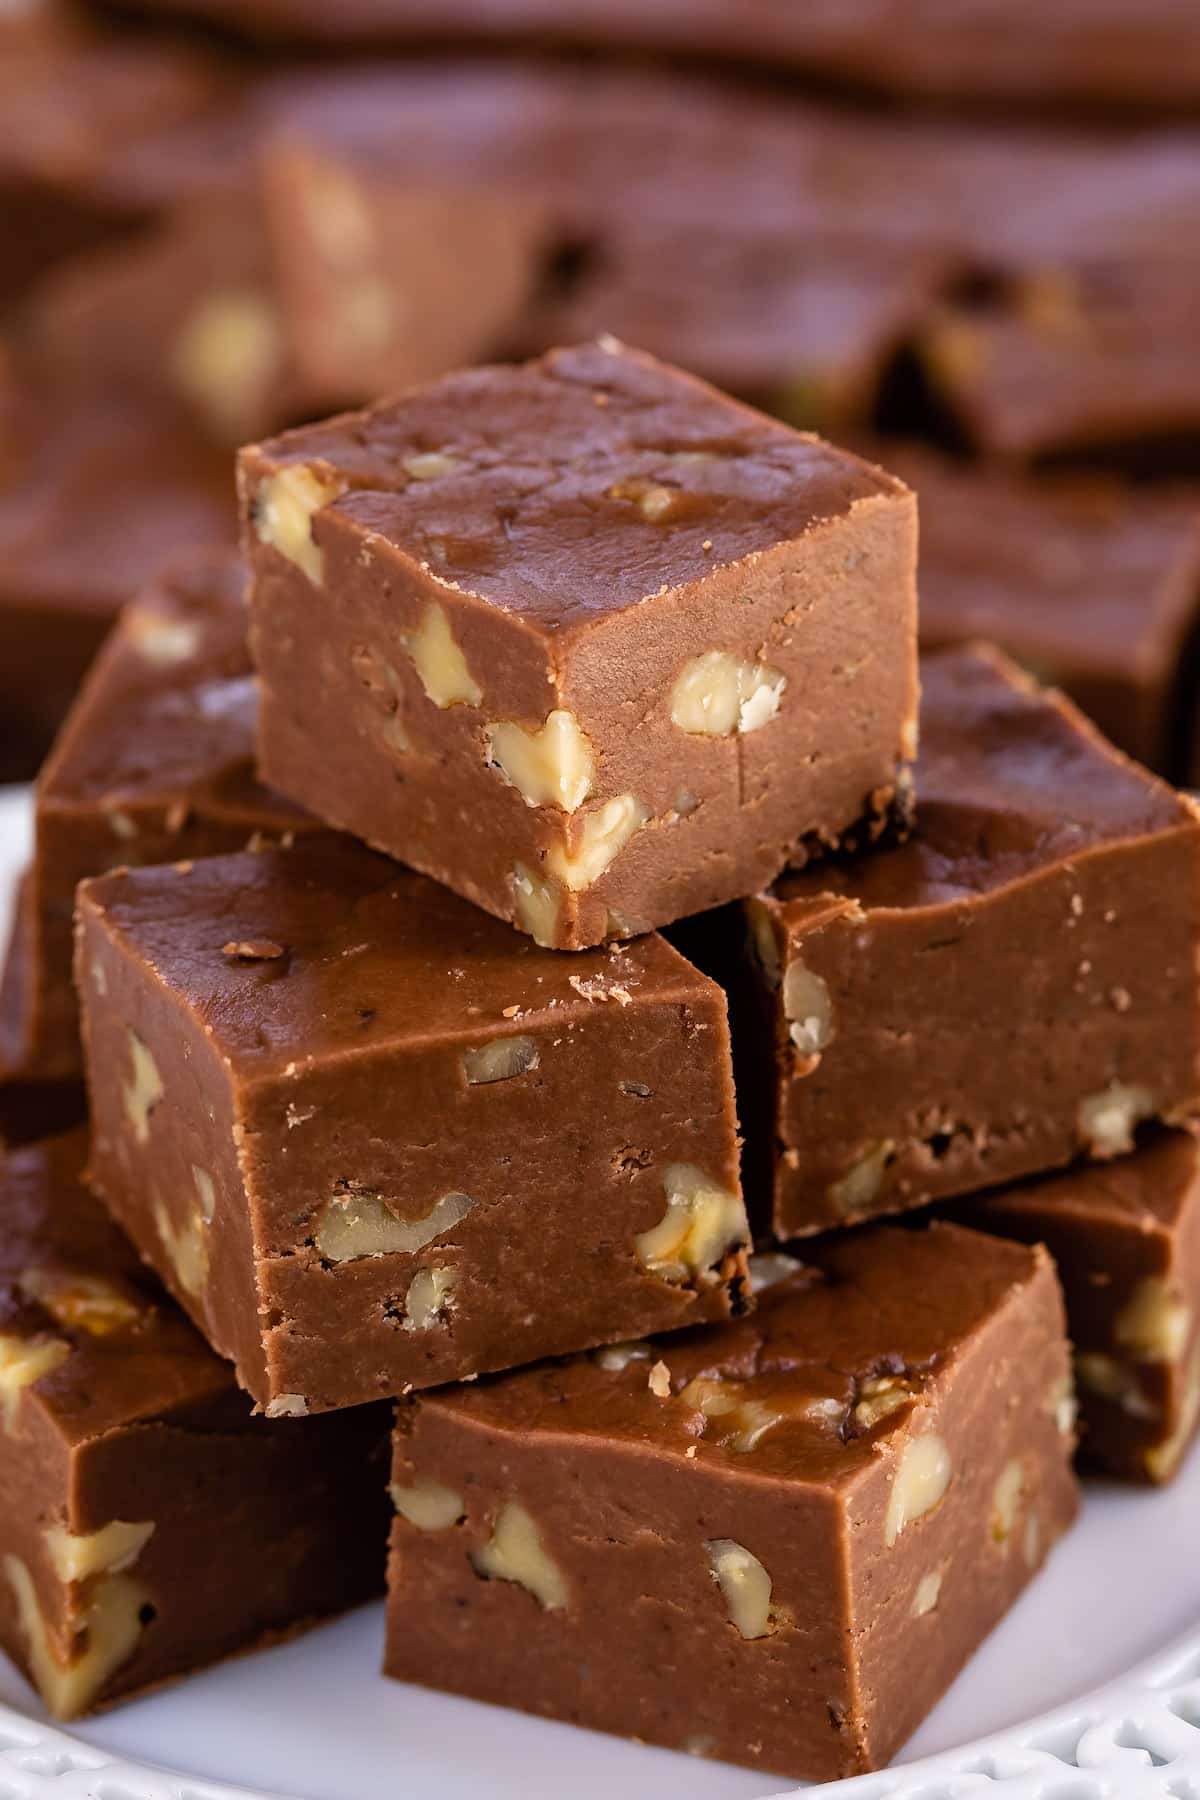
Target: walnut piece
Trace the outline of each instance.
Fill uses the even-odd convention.
[[[1006,1463],[995,1483],[990,1521],[990,1534],[995,1543],[1004,1544],[1012,1537],[1019,1513],[1025,1478],[1022,1463],[1014,1458]]]
[[[809,1398],[788,1402],[777,1395],[767,1399],[745,1395],[740,1383],[705,1377],[696,1377],[681,1390],[680,1400],[703,1413],[706,1422],[706,1438],[737,1454],[751,1453],[766,1433],[786,1422],[800,1419],[831,1426],[843,1417],[845,1410],[839,1402]],[[707,1424],[713,1420],[719,1421],[717,1430],[709,1435]]]
[[[156,1202],[153,1211],[157,1232],[182,1287],[190,1294],[197,1297],[203,1292],[208,1277],[209,1261],[207,1234],[205,1222],[198,1212],[190,1213],[181,1225],[175,1225],[162,1202]]]
[[[562,892],[557,884],[535,873],[519,862],[513,868],[512,885],[517,919],[523,929],[542,947],[553,947]]]
[[[17,1285],[24,1296],[47,1311],[64,1328],[83,1331],[94,1337],[103,1337],[136,1324],[143,1310],[115,1288],[112,1283],[100,1276],[52,1269],[31,1268],[22,1272]]]
[[[253,499],[252,518],[256,535],[301,569],[317,587],[322,584],[324,572],[324,557],[312,534],[312,521],[315,514],[336,499],[344,489],[338,480],[320,475],[314,468],[298,463],[285,466],[260,485]]]
[[[470,1552],[470,1561],[477,1574],[486,1579],[497,1579],[515,1583],[527,1589],[545,1610],[563,1610],[568,1604],[569,1590],[565,1575],[546,1550],[533,1518],[519,1501],[509,1500],[500,1505],[489,1541],[480,1549]]]
[[[732,1249],[749,1241],[749,1227],[741,1197],[720,1187],[703,1169],[689,1163],[668,1164],[663,1175],[668,1207],[660,1222],[635,1238],[636,1256],[649,1273],[676,1285],[690,1282],[711,1283],[716,1279],[715,1267]]]
[[[647,1384],[650,1392],[660,1399],[668,1398],[671,1393],[671,1379],[668,1365],[660,1359],[653,1364],[649,1372]]]
[[[514,1035],[495,1039],[486,1044],[463,1052],[462,1062],[467,1082],[472,1085],[486,1085],[535,1071],[539,1066],[539,1052],[536,1040],[526,1035]]]
[[[843,1215],[849,1217],[861,1212],[873,1203],[881,1191],[886,1168],[895,1148],[894,1140],[884,1139],[870,1144],[844,1174],[829,1187],[828,1194],[831,1201]]]
[[[427,1214],[411,1220],[399,1219],[376,1193],[352,1193],[334,1196],[324,1207],[314,1235],[316,1247],[325,1261],[337,1264],[361,1257],[417,1251],[458,1224],[474,1208],[475,1200],[467,1194],[452,1192],[442,1196]]]
[[[149,1141],[149,1117],[166,1093],[156,1061],[150,1050],[136,1032],[129,1030],[128,1037],[132,1066],[132,1078],[123,1087],[124,1108],[136,1141],[143,1146]]]
[[[1146,1087],[1113,1082],[1108,1088],[1082,1099],[1077,1110],[1077,1129],[1090,1155],[1097,1159],[1105,1159],[1127,1153],[1134,1148],[1134,1130],[1138,1122],[1151,1116],[1154,1111],[1153,1099]]]
[[[448,1486],[427,1477],[418,1477],[409,1485],[391,1484],[390,1493],[396,1511],[418,1529],[426,1531],[440,1531],[458,1523],[465,1517],[465,1505],[460,1494]]]
[[[806,1056],[817,1056],[828,1046],[834,1035],[833,1007],[828,987],[822,977],[810,970],[798,959],[789,964],[782,980],[782,994],[784,1013],[789,1025],[789,1035],[798,1050]]]
[[[727,652],[714,650],[689,660],[678,677],[671,692],[671,718],[676,727],[690,735],[726,737],[736,733],[743,735],[763,727],[777,715],[787,679],[780,671],[761,663],[745,661]]]
[[[102,1573],[119,1573],[133,1566],[155,1530],[155,1521],[133,1522],[114,1520],[92,1534],[74,1534],[58,1523],[46,1527],[43,1534],[50,1563],[63,1582],[78,1582]]]
[[[1158,1277],[1148,1277],[1139,1282],[1115,1321],[1114,1342],[1140,1361],[1174,1363],[1184,1355],[1191,1331],[1192,1315],[1190,1307],[1169,1289],[1166,1283]]]
[[[5,1428],[11,1432],[15,1423],[20,1392],[62,1365],[73,1352],[70,1342],[43,1334],[31,1337],[22,1337],[0,1332],[0,1406]]]
[[[452,1305],[452,1293],[457,1281],[457,1270],[450,1266],[437,1266],[420,1270],[414,1275],[405,1297],[404,1329],[408,1331],[427,1330],[445,1318]]]
[[[478,706],[482,699],[482,690],[471,673],[462,650],[454,636],[445,609],[434,601],[425,607],[420,624],[416,630],[401,634],[401,642],[414,665],[427,697],[442,710],[457,705]]]
[[[33,1680],[50,1713],[58,1719],[70,1719],[90,1707],[110,1678],[132,1656],[144,1627],[143,1609],[150,1605],[150,1591],[128,1574],[109,1573],[95,1581],[75,1634],[77,1651],[65,1663],[41,1613],[34,1584],[26,1565],[12,1553],[4,1556],[4,1570],[15,1598],[19,1625],[28,1647],[28,1658]]]
[[[650,818],[650,811],[633,794],[624,794],[608,801],[582,819],[575,849],[568,851],[563,844],[556,844],[549,851],[547,861],[552,874],[571,892],[585,891],[599,879],[633,835]]]
[[[215,427],[219,435],[238,437],[252,431],[265,393],[283,365],[283,336],[277,311],[265,297],[252,290],[214,290],[187,315],[170,354],[170,373],[177,388]]]
[[[438,479],[456,472],[460,466],[460,460],[442,451],[430,451],[411,454],[403,459],[403,468],[410,478],[417,481]]]
[[[277,1396],[268,1402],[264,1410],[266,1417],[273,1419],[289,1417],[308,1417],[309,1409],[307,1399],[303,1394],[286,1393]]]
[[[621,1371],[633,1361],[648,1360],[652,1353],[650,1344],[640,1340],[631,1340],[600,1348],[592,1353],[593,1360],[601,1367],[611,1371]]]
[[[1150,1419],[1156,1417],[1156,1409],[1144,1394],[1137,1373],[1114,1357],[1098,1352],[1079,1352],[1075,1358],[1075,1373],[1080,1386],[1120,1407],[1132,1417]]]
[[[782,966],[771,913],[761,900],[751,900],[745,903],[752,947],[765,979],[772,989],[780,988],[782,977]]]
[[[918,1584],[910,1610],[912,1617],[917,1618],[925,1616],[936,1608],[940,1595],[943,1579],[943,1571],[935,1570],[924,1575]]]
[[[952,1478],[952,1462],[946,1445],[940,1436],[930,1433],[908,1440],[899,1457],[891,1487],[885,1521],[885,1542],[891,1548],[908,1526],[935,1508],[945,1495]]]
[[[516,722],[502,722],[489,726],[486,735],[487,759],[521,795],[530,807],[554,806],[569,814],[575,812],[592,791],[595,769],[592,746],[572,712],[561,708],[551,711],[540,729],[531,732]]]
[[[771,1610],[772,1581],[761,1561],[742,1545],[731,1539],[716,1539],[705,1542],[711,1572],[722,1593],[731,1621],[744,1639],[751,1640],[772,1634],[780,1623]]]
[[[904,1407],[912,1397],[913,1390],[910,1384],[900,1377],[874,1377],[861,1382],[859,1396],[854,1408],[854,1421],[864,1431],[869,1431],[884,1419]]]
[[[1176,1426],[1167,1439],[1145,1451],[1143,1461],[1147,1472],[1154,1481],[1166,1481],[1174,1474],[1184,1451],[1190,1442],[1200,1417],[1200,1343],[1191,1356]]]
[[[201,637],[199,627],[193,622],[173,618],[150,607],[137,605],[126,608],[123,617],[125,631],[142,657],[156,667],[169,667],[185,662],[196,655],[200,647]]]

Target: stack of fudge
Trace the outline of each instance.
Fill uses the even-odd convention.
[[[0,1176],[6,1229],[0,1425],[12,1444],[0,1513],[0,1637],[55,1713],[68,1717],[325,1616],[382,1588],[389,1523],[387,1674],[781,1775],[830,1780],[886,1763],[1041,1566],[1077,1512],[1074,1458],[1131,1481],[1169,1480],[1200,1421],[1200,1011],[1200,811],[1109,743],[1072,703],[984,643],[917,653],[916,497],[900,478],[606,337],[525,364],[476,367],[240,451],[241,547],[183,557],[121,614],[39,780],[35,835],[0,998],[14,1137]],[[91,1126],[39,1137],[47,1107],[82,1113],[83,1074]]]

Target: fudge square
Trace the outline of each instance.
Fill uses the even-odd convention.
[[[546,945],[571,950],[639,932],[755,890],[797,856],[881,829],[903,808],[915,733],[915,504],[904,485],[871,465],[764,417],[662,364],[607,339],[523,365],[470,370],[376,407],[241,452],[245,544],[252,567],[253,650],[264,690],[259,744],[264,778],[320,816],[431,875]]]
[[[181,559],[126,607],[85,682],[39,779],[36,796],[34,855],[20,920],[26,966],[11,1062],[24,1079],[78,1078],[82,1071],[78,1011],[71,975],[74,896],[79,881],[117,866],[197,858],[287,837],[314,825],[298,808],[264,788],[255,777],[253,754],[257,696],[246,644],[245,570],[235,551],[212,550]]]
[[[1162,1482],[1174,1476],[1200,1422],[1200,1143],[1192,1130],[1164,1131],[1129,1156],[985,1195],[971,1203],[971,1214],[982,1229],[1046,1245],[1055,1260],[1066,1300],[1081,1415],[1081,1448],[1086,1463],[1121,1477]]]
[[[424,878],[332,833],[286,849],[110,875],[81,888],[78,964],[93,1124],[92,1178],[112,1212],[267,1412],[315,1412],[729,1313],[744,1305],[746,1220],[741,1200],[725,996],[656,934],[570,959],[544,950]]]
[[[401,1401],[396,1428],[386,1665],[390,1675],[700,1754],[823,1782],[881,1765],[896,1751],[1027,1582],[1074,1515],[1069,1361],[1059,1290],[1047,1254],[940,1223],[923,1232],[882,1228],[823,1242],[813,1264],[769,1287],[750,1318],[653,1344],[635,1343]]]
[[[379,1588],[386,1526],[386,1408],[363,1408],[306,1423],[256,1420],[229,1367],[214,1356],[81,1183],[87,1136],[77,1131],[0,1158],[0,1433],[5,1449],[0,1499],[0,1642],[57,1717],[73,1716],[227,1655],[294,1633],[320,1618],[369,1598]]]
[[[1197,938],[1200,933],[1200,827],[1196,805],[1113,750],[1065,697],[1039,689],[998,651],[968,647],[923,658],[922,745],[916,780],[918,825],[908,844],[795,875],[749,905],[753,994],[742,1005],[750,1190],[785,1238],[1050,1170],[1082,1154],[1102,1158],[1130,1150],[1140,1121],[1180,1118],[1200,1102]]]

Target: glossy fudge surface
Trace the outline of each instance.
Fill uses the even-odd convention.
[[[1181,773],[1196,684],[1195,632],[1200,619],[1200,492],[1164,495],[1100,480],[1031,480],[995,471],[983,473],[907,448],[893,460],[917,493],[921,519],[920,628],[922,647],[934,648],[980,638],[996,642],[1041,681],[1061,686],[1110,739],[1126,752],[1166,775]]]
[[[744,1305],[743,1213],[724,994],[657,936],[571,959],[547,951],[391,861],[331,835],[281,850],[108,876],[83,888],[77,974],[83,984],[95,1182],[111,1209],[255,1397],[267,1407],[325,1409],[727,1313]]]
[[[880,1765],[894,1753],[1028,1580],[1074,1514],[1069,1360],[1058,1288],[1046,1253],[940,1225],[926,1232],[879,1231],[826,1241],[810,1266],[766,1289],[750,1318],[414,1397],[398,1409],[386,1672],[395,1676],[793,1777],[831,1780]]]
[[[971,1214],[982,1229],[1046,1245],[1054,1257],[1066,1298],[1080,1408],[1082,1456],[1090,1465],[1129,1479],[1165,1481],[1175,1474],[1200,1422],[1200,1146],[1192,1130],[1163,1133],[1127,1157],[980,1197]]]
[[[264,691],[259,745],[265,778],[322,817],[431,875],[550,946],[575,949],[650,928],[752,890],[795,857],[879,831],[905,810],[915,711],[914,508],[908,489],[875,467],[760,415],[609,338],[523,366],[474,369],[378,406],[242,451],[240,478],[252,575],[253,648]]]
[[[1085,1153],[1102,1158],[1130,1149],[1139,1122],[1185,1116],[1199,1099],[1196,946],[1200,923],[1200,829],[1194,804],[1114,751],[1061,695],[1038,689],[997,651],[965,649],[925,657],[917,831],[906,845],[791,876],[749,907],[756,995],[746,1003],[744,1110],[754,1192],[783,1236],[805,1233],[1048,1170]]]
[[[0,1487],[0,1640],[57,1716],[72,1716],[232,1653],[275,1639],[370,1596],[379,1584],[386,1412],[373,1407],[305,1423],[256,1420],[228,1365],[216,1358],[81,1183],[87,1140],[81,1131],[5,1154],[0,1163],[0,1207],[4,1225],[0,1264],[0,1431],[6,1444]]]
[[[24,998],[9,1060],[14,1072],[29,1077],[77,1077],[81,1070],[77,1004],[71,980],[72,924],[77,883],[108,868],[197,858],[287,838],[313,826],[299,809],[264,788],[255,775],[253,753],[258,696],[247,652],[244,570],[235,552],[212,551],[179,559],[125,610],[97,660],[40,776],[36,793],[34,857],[22,916],[26,961]]]

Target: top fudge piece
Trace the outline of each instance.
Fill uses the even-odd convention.
[[[248,658],[244,568],[236,553],[213,550],[180,559],[125,609],[99,656],[38,780],[34,857],[18,920],[25,960],[20,1013],[8,1042],[0,1019],[0,1059],[26,1078],[74,1078],[82,1072],[77,1006],[70,976],[75,889],[80,881],[108,869],[216,855],[312,828],[313,820],[257,782],[252,761],[258,697]]]
[[[259,751],[264,778],[323,818],[394,854],[552,947],[574,950],[651,928],[751,891],[812,850],[878,832],[905,808],[905,765],[915,746],[915,501],[903,484],[869,464],[759,415],[672,369],[607,339],[523,366],[471,370],[378,406],[243,451],[239,471],[252,580],[252,644],[263,688]]]
[[[108,1206],[259,1402],[272,1411],[329,1409],[638,1334],[726,1316],[743,1305],[747,1227],[740,1196],[729,1039],[722,992],[656,934],[572,959],[544,951],[434,884],[349,840],[322,835],[279,849],[107,875],[80,888],[78,958],[94,1131],[91,1173]]]
[[[917,828],[904,846],[792,876],[750,904],[762,1012],[748,1007],[741,1047],[749,1065],[742,1090],[755,1193],[773,1196],[773,1228],[783,1236],[807,1233],[1062,1166],[1081,1153],[1104,1158],[1130,1149],[1140,1120],[1181,1118],[1200,1102],[1200,1021],[1196,973],[1200,918],[1200,822],[1195,804],[1114,751],[1063,696],[1038,689],[998,652],[964,648],[923,658],[922,748],[917,773]]]

